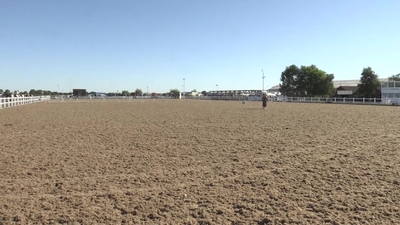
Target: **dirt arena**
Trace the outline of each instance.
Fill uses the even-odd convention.
[[[237,102],[188,100],[120,101],[93,102],[41,103],[0,110],[0,224],[225,224],[400,224],[400,107],[286,103],[269,103],[267,110],[262,110],[260,102],[249,102],[245,105]]]

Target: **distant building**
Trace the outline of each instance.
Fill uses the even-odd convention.
[[[381,95],[382,101],[386,102],[388,104],[400,104],[400,81],[390,81],[386,80],[388,81],[381,82]]]
[[[208,91],[206,94],[206,96],[261,96],[262,94],[262,90],[254,90],[244,89],[242,90],[218,90]]]
[[[105,92],[91,92],[90,94],[94,96],[95,97],[104,97],[108,94]]]
[[[86,89],[73,89],[73,95],[76,96],[86,96],[87,94]]]
[[[280,90],[280,86],[278,85],[274,85],[276,86],[273,86],[267,90],[269,93],[279,93],[280,92],[279,88]]]
[[[358,86],[339,86],[336,90],[336,96],[343,98],[349,98],[354,97],[355,94],[358,89]]]

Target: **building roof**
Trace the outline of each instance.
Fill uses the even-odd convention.
[[[348,87],[352,86],[350,87],[358,86],[358,85],[360,82],[360,80],[333,80],[334,89],[335,88],[337,88],[341,86]]]
[[[358,86],[340,86],[336,89],[339,90],[353,91],[357,91],[358,90]]]
[[[277,85],[270,87],[268,90],[274,89],[272,90],[278,89],[281,87],[278,85]]]

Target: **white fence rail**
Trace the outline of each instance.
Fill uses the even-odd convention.
[[[291,97],[279,96],[277,97],[269,97],[267,101],[290,102],[316,103],[326,103],[349,104],[374,104],[379,105],[377,104],[390,105],[400,105],[400,98],[338,98],[332,97],[334,98],[312,97]],[[203,96],[199,97],[185,97],[190,99],[213,100],[236,100],[261,101],[261,97],[234,96]]]
[[[268,97],[268,101],[288,102],[311,103],[326,103],[349,104],[357,104],[396,105],[400,105],[400,98],[335,98],[313,97],[293,97],[279,96],[277,97]],[[41,96],[39,97],[24,97],[4,98],[0,98],[0,109],[14,106],[49,100],[50,100],[50,96]],[[62,101],[67,100],[75,100],[86,99],[121,100],[144,99],[171,99],[171,97],[163,96],[111,96],[97,97],[81,96],[77,99],[73,98],[63,98],[57,99]],[[240,101],[244,100],[251,101],[261,101],[261,97],[251,96],[185,96],[181,99],[213,100]]]
[[[395,105],[399,105],[400,103],[400,99],[394,98],[334,98],[312,97],[284,97],[280,96],[277,101],[288,102],[303,102],[324,103],[329,103],[350,104],[376,104]]]
[[[47,101],[50,100],[50,96],[35,96],[31,97],[0,97],[0,109],[2,109],[17,106],[34,103],[43,101]]]

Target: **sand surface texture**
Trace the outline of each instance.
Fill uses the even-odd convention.
[[[244,105],[239,102],[190,100],[149,100],[122,101],[109,100],[91,102],[41,103],[0,110],[0,224],[246,224],[400,224],[400,108],[396,107],[287,103],[269,103],[268,108],[263,110],[260,102],[249,102]]]

